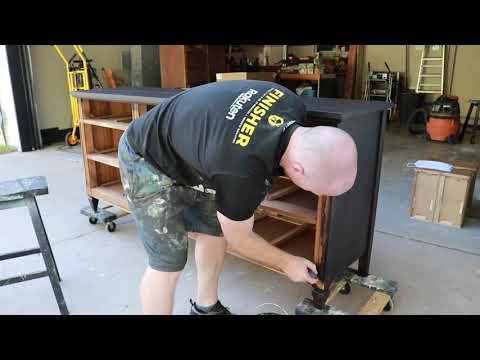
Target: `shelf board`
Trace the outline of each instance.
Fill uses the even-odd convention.
[[[303,223],[316,224],[317,209],[318,197],[311,193],[303,190],[299,190],[276,200],[264,200],[259,207],[268,214],[278,215],[297,220]]]
[[[308,80],[312,81],[316,81],[320,79],[320,74],[316,73],[317,74],[309,74],[289,73],[279,73],[278,76],[280,79],[287,80],[303,80],[307,81]]]
[[[90,194],[91,196],[104,201],[121,209],[125,211],[130,212],[127,201],[124,196],[123,188],[121,182],[114,182],[116,183],[111,183],[107,185],[98,186],[90,189]]]
[[[92,161],[98,162],[114,167],[119,168],[118,154],[117,151],[110,151],[112,152],[102,153],[96,153],[88,154],[87,157],[90,160],[94,160]]]
[[[293,184],[291,180],[287,178],[278,177],[273,181],[273,185],[271,190],[267,195],[266,199],[269,200],[275,200],[282,197],[287,195],[300,189],[297,185]]]
[[[299,235],[299,236],[284,243],[283,243],[278,247],[287,252],[294,255],[303,257],[310,260],[310,261],[314,261],[314,248],[315,234],[313,230],[307,230]],[[283,275],[285,275],[285,273],[278,269],[270,267],[263,263],[253,260],[242,255],[238,253],[231,249],[227,249],[227,253],[231,255],[254,264],[265,268]]]
[[[120,130],[125,131],[131,121],[131,117],[128,118],[124,117],[119,117],[121,118],[97,119],[90,119],[86,118],[81,120],[84,124],[87,124],[102,127]]]

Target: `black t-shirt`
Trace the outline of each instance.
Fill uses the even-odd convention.
[[[225,216],[233,220],[244,220],[250,218],[269,190],[273,177],[284,173],[278,164],[293,131],[306,115],[305,106],[296,94],[284,87],[271,82],[248,80],[234,80],[207,84],[189,89],[171,98],[152,109],[133,122],[127,129],[127,138],[132,147],[149,162],[180,184],[191,186],[200,184],[216,190],[217,210]]]

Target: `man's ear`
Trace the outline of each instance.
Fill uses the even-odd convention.
[[[297,176],[303,176],[304,174],[304,170],[303,166],[299,163],[297,162],[293,162],[291,166],[293,173]]]

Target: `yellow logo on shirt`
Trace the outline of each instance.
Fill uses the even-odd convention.
[[[268,118],[268,123],[272,126],[277,127],[281,126],[284,122],[284,119],[281,117],[277,115],[270,115]]]
[[[247,112],[244,118],[240,123],[233,140],[234,143],[242,147],[246,147],[249,143],[259,122],[263,119],[267,112],[279,99],[285,95],[281,90],[275,88],[271,88],[257,100],[253,107]],[[271,115],[268,119],[270,125],[277,127],[282,126],[284,119],[276,115]]]

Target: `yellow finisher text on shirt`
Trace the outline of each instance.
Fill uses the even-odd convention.
[[[245,120],[241,126],[239,130],[238,134],[235,140],[235,144],[245,147],[249,144],[250,140],[254,133],[256,127],[263,118],[267,112],[284,94],[284,93],[276,88],[265,95],[259,102],[246,116]]]

